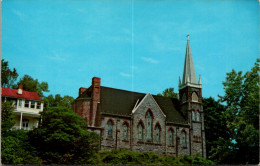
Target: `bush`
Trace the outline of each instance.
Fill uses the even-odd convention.
[[[41,164],[42,162],[40,158],[38,157],[37,157],[35,149],[30,145],[28,137],[28,133],[22,130],[13,130],[15,131],[10,131],[6,133],[4,137],[3,136],[1,140],[2,142],[2,162],[5,164],[16,164],[14,165],[21,164]]]
[[[200,157],[199,153],[194,156],[182,155],[178,157],[166,155],[158,155],[154,153],[150,152],[135,152],[128,150],[118,150],[114,149],[112,150],[104,150],[99,152],[101,162],[103,162],[100,164],[117,165],[133,164],[148,165],[199,165],[211,165],[215,164],[211,161],[201,157]]]

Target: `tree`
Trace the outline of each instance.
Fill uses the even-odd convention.
[[[161,96],[172,98],[178,98],[178,94],[174,92],[174,88],[169,88],[165,89],[162,93],[163,94],[160,93],[156,95]]]
[[[65,95],[64,97],[61,97],[60,94],[56,94],[54,98],[53,95],[50,95],[44,98],[44,102],[47,108],[48,107],[63,107],[70,108],[72,107],[72,103],[74,100],[74,98],[70,96]]]
[[[24,75],[19,81],[17,84],[14,88],[16,88],[17,89],[20,84],[23,85],[23,89],[28,91],[32,91],[37,93],[40,97],[44,97],[43,92],[49,92],[48,87],[48,83],[46,82],[39,82],[38,79],[34,79],[30,76],[28,75]]]
[[[12,87],[17,79],[18,75],[19,76],[15,68],[12,69],[12,70],[9,68],[8,61],[6,61],[3,59],[2,58],[1,65],[1,86],[4,87],[8,88],[12,88]]]
[[[37,150],[44,162],[44,164],[94,164],[97,162],[95,156],[99,146],[100,139],[98,135],[92,132],[87,132],[87,121],[80,116],[76,114],[71,110],[67,108],[63,107],[49,107],[41,113],[42,119],[41,123],[39,123],[39,127],[30,132],[30,139],[32,144]]]
[[[235,151],[233,155],[236,159],[233,163],[249,163],[254,164],[258,163],[259,149],[259,122],[258,120],[259,112],[259,60],[258,58],[257,61],[252,69],[243,75],[242,71],[237,72],[233,69],[232,72],[228,73],[226,79],[223,83],[225,94],[224,96],[219,96],[222,102],[226,103],[227,108],[225,114],[226,118],[227,126],[230,132],[231,139],[234,143],[233,149]]]
[[[230,133],[228,127],[227,129],[226,117],[225,113],[226,109],[225,106],[220,103],[220,101],[215,101],[214,98],[210,97],[208,98],[203,98],[204,123],[206,139],[206,150],[208,159],[210,159],[218,163],[228,163],[232,157],[232,153],[234,152],[230,148],[232,144],[232,143],[230,139]]]
[[[2,114],[1,118],[2,122],[1,124],[2,130],[2,135],[5,135],[14,125],[15,124],[13,112],[14,108],[10,102],[6,101],[7,102],[2,102],[1,107]]]

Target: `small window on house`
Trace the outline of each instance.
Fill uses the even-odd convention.
[[[200,121],[200,113],[198,112],[196,113],[197,117],[197,121]]]
[[[29,108],[29,100],[25,100],[25,104],[24,107]]]
[[[138,127],[138,140],[141,141],[143,140],[143,127],[141,123],[140,123]]]
[[[113,125],[111,119],[108,123],[108,137],[112,138],[113,136]]]
[[[28,129],[29,124],[29,120],[27,119],[23,119],[22,121],[22,125],[24,129]]]
[[[22,107],[22,99],[18,99],[18,106],[21,107]]]
[[[35,108],[35,101],[31,101],[31,105],[30,108]]]
[[[174,141],[173,130],[171,128],[169,131],[169,145],[172,146],[174,145]]]
[[[128,140],[128,128],[127,124],[124,124],[123,127],[123,140]]]
[[[41,102],[37,102],[37,109],[41,109]]]
[[[12,105],[13,107],[17,107],[17,100],[10,100],[12,101]]]
[[[156,135],[155,141],[158,145],[160,142],[160,127],[161,126],[157,125],[156,129],[156,133],[155,131]]]
[[[195,113],[196,112],[192,111],[192,121],[195,121],[196,116],[195,118]]]
[[[181,136],[181,146],[183,147],[187,147],[187,139],[186,132],[184,131],[182,131]]]

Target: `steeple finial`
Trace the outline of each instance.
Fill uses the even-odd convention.
[[[195,84],[199,83],[197,82],[195,70],[193,62],[191,50],[190,46],[189,37],[191,35],[187,34],[187,42],[185,58],[184,68],[183,75],[182,84],[190,83]]]
[[[198,84],[202,85],[200,84],[202,84],[201,78],[201,75],[199,75],[199,80]]]

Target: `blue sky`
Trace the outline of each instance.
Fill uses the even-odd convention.
[[[53,94],[69,95],[77,98],[79,87],[87,87],[91,84],[91,80],[93,76],[101,77],[101,84],[104,86],[133,91],[156,94],[161,92],[165,89],[171,87],[178,91],[178,77],[182,78],[186,43],[186,34],[190,33],[190,41],[193,59],[197,76],[202,75],[202,92],[204,97],[213,96],[216,100],[218,94],[224,95],[222,83],[225,79],[227,72],[231,72],[232,69],[246,71],[250,70],[259,56],[259,4],[257,0],[225,0],[221,1],[215,0],[198,0],[194,1],[186,0],[102,0],[3,0],[2,5],[2,58],[8,61],[10,66],[16,68],[21,77],[27,74],[39,80],[48,82],[50,92],[44,95]]]

